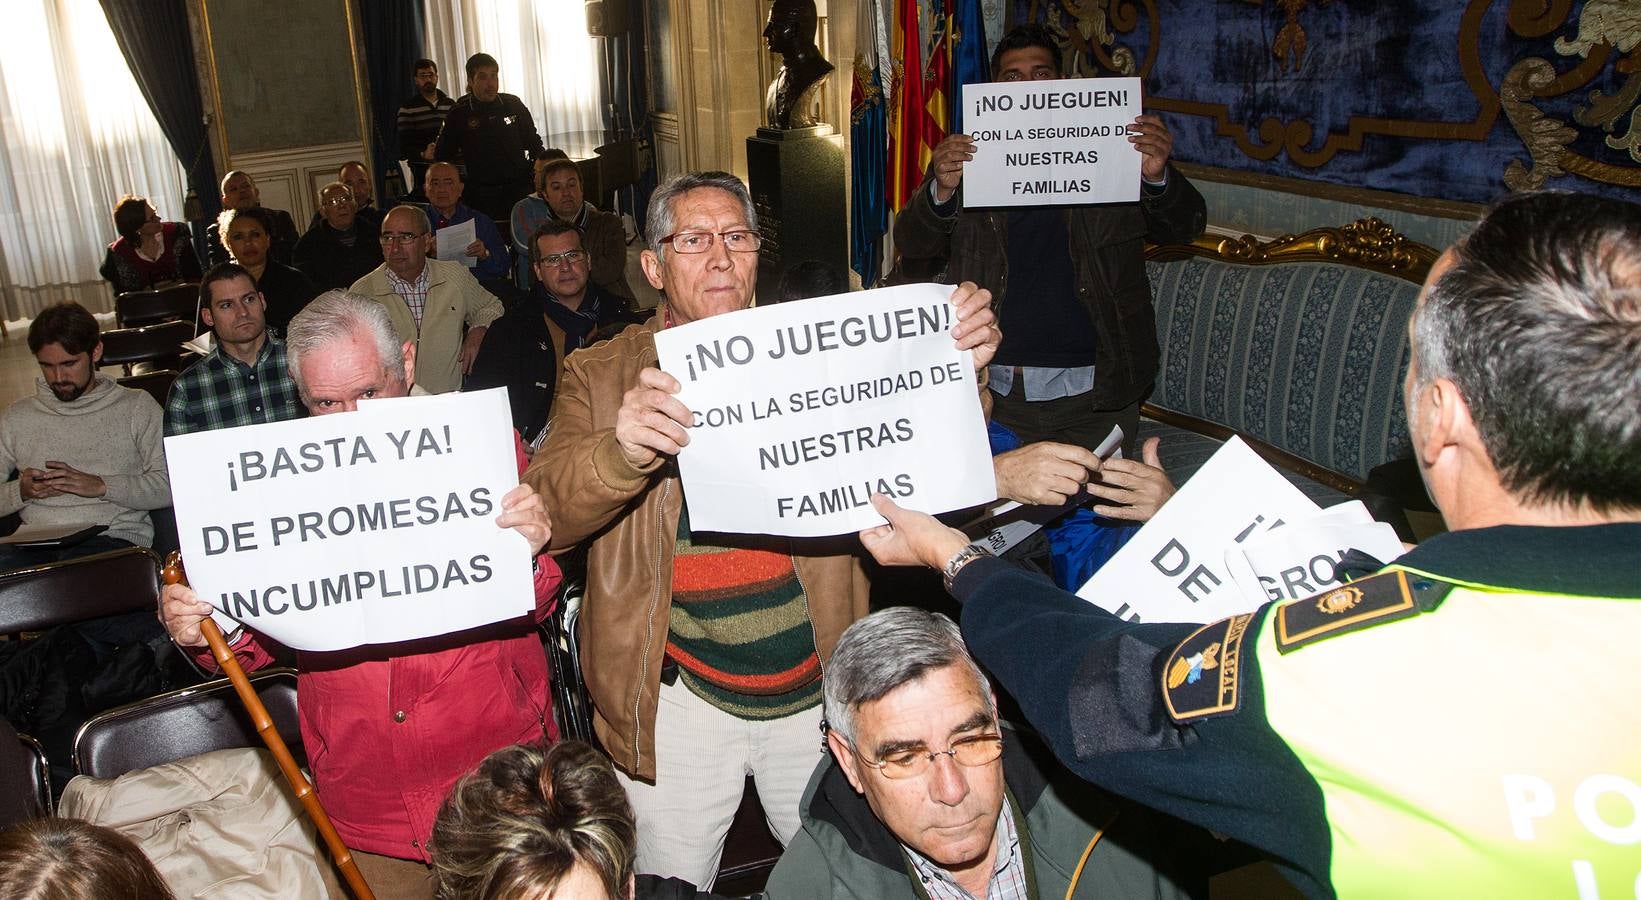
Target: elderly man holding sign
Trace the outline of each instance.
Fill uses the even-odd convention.
[[[1094,450],[1116,424],[1124,429],[1126,458],[1137,459],[1138,406],[1154,381],[1158,360],[1153,309],[1143,261],[1144,242],[1188,243],[1204,232],[1206,216],[1203,196],[1168,162],[1173,140],[1161,117],[1148,114],[1111,126],[1112,112],[1091,108],[1078,111],[1085,119],[1103,115],[1105,122],[1071,127],[981,131],[986,119],[966,111],[965,121],[974,135],[952,134],[935,147],[927,178],[895,223],[895,244],[907,260],[945,260],[946,281],[971,281],[992,291],[1005,338],[991,366],[992,416],[1027,444],[1048,441]],[[1054,82],[1079,90],[1036,90],[1032,85],[1061,78],[1061,57],[1053,33],[1041,25],[1022,25],[1001,38],[992,57],[993,85],[965,88],[965,102],[974,91],[1017,94],[1016,112],[1047,97],[1121,95],[1137,104],[1138,89],[1095,90],[1105,80]],[[1137,155],[1139,180],[1112,187],[1127,191],[1125,201],[1075,199],[1089,184],[1104,185],[1099,176],[1132,165]],[[1046,196],[1035,190],[1066,167],[1052,161],[1073,157],[1092,176],[1082,189]],[[1097,153],[1089,152],[1090,139],[1030,141],[1032,133],[1115,132]],[[981,176],[964,187],[965,166],[1007,165],[1015,180]],[[1076,112],[1037,113],[1034,121],[1075,120]],[[981,192],[998,193],[999,184],[1020,189],[1005,199],[980,197]]]
[[[540,490],[557,521],[551,547],[561,550],[590,540],[583,651],[598,735],[622,773],[640,825],[639,869],[710,886],[748,772],[753,775],[772,829],[783,842],[796,833],[799,797],[819,757],[820,669],[844,629],[867,612],[867,584],[857,557],[838,547],[762,536],[691,533],[674,457],[690,442],[691,410],[677,398],[682,379],[657,368],[656,333],[725,314],[750,317],[761,240],[753,204],[743,183],[731,174],[683,174],[660,187],[651,199],[643,271],[665,299],[660,312],[647,323],[568,357],[546,440],[524,478]],[[981,367],[992,357],[998,340],[987,292],[967,283],[951,292],[952,338]]]
[[[433,897],[427,841],[440,803],[456,780],[493,749],[513,743],[554,739],[545,655],[528,618],[516,618],[452,635],[298,654],[301,728],[319,796],[378,897]],[[354,413],[361,400],[403,397],[413,392],[416,359],[413,342],[400,343],[386,308],[368,297],[333,290],[319,297],[294,318],[287,337],[289,369],[312,416],[346,413],[364,417],[383,413]],[[160,617],[176,644],[193,651],[199,664],[213,667],[199,624],[214,610],[185,585],[170,585],[162,595]],[[540,496],[522,484],[500,496],[494,527],[513,530],[527,541],[532,557],[546,545],[551,529]],[[534,619],[550,614],[561,575],[553,560],[538,557],[534,565]],[[262,639],[245,629],[231,643],[246,670],[267,665],[272,658]],[[389,593],[385,572],[372,603],[387,598],[388,616],[410,608],[405,593]],[[381,530],[371,546],[410,540],[406,530]],[[366,602],[364,587],[333,609],[357,610]],[[449,581],[424,591],[434,605],[452,589]],[[494,584],[502,580],[487,568],[463,577]],[[521,469],[526,457],[515,435],[513,453]],[[272,588],[264,598],[264,613],[276,610]],[[318,572],[291,573],[290,581],[315,578]],[[409,525],[394,511],[391,528]],[[487,502],[473,512],[489,514],[494,505]]]

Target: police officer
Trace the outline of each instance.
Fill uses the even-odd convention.
[[[487,53],[475,53],[466,62],[469,93],[459,98],[446,116],[434,148],[436,160],[462,162],[466,171],[466,202],[498,223],[508,223],[513,205],[533,189],[533,162],[549,156],[527,108],[518,96],[499,92],[499,69],[497,61]]]
[[[1641,882],[1641,712],[1628,666],[1641,640],[1641,208],[1595,196],[1541,192],[1507,198],[1434,266],[1412,320],[1413,360],[1404,390],[1415,458],[1450,531],[1427,541],[1377,572],[1319,596],[1260,609],[1206,626],[1127,623],[983,552],[931,518],[875,498],[890,524],[861,534],[879,561],[944,566],[969,646],[1071,768],[1093,783],[1262,849],[1307,896],[1630,897]]]

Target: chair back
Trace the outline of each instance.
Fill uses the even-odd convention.
[[[579,649],[579,612],[585,589],[584,579],[572,578],[565,581],[557,609],[542,625],[553,696],[553,707],[561,738],[574,739],[596,744],[591,721],[591,702],[583,677]]]
[[[195,337],[195,327],[191,321],[175,321],[139,327],[110,330],[102,333],[103,355],[100,366],[123,365],[127,375],[131,374],[131,366],[140,363],[163,363],[165,367],[180,369],[184,351],[181,345]]]
[[[6,719],[0,719],[0,830],[27,820],[49,815],[51,811],[51,797],[46,756],[39,742],[31,737],[17,733]]]
[[[215,750],[264,745],[228,678],[222,678],[102,712],[83,723],[73,740],[76,772],[98,778],[114,778],[128,772]],[[300,765],[306,765],[298,718],[296,672],[288,667],[252,672],[250,679],[276,727]]]
[[[119,378],[118,383],[123,386],[142,390],[148,393],[164,408],[170,388],[180,373],[175,369],[167,368]]]
[[[161,586],[159,560],[148,548],[131,547],[60,562],[47,563],[0,574],[0,634],[47,630],[53,627],[111,615],[156,610]]]
[[[128,292],[117,295],[115,303],[116,323],[119,328],[138,327],[172,321],[194,322],[199,302],[198,284],[184,283],[163,288]]]

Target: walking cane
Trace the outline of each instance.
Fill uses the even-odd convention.
[[[344,879],[357,900],[376,900],[347,847],[339,836],[309,782],[302,772],[264,705],[215,622],[209,616],[200,625],[213,657],[232,683],[259,736],[275,758],[283,774],[319,832]],[[187,581],[180,554],[172,551],[167,557],[162,573],[164,583],[187,585]]]

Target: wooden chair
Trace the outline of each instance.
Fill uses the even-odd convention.
[[[47,630],[54,627],[112,615],[156,610],[160,588],[159,561],[149,548],[131,547],[65,561],[41,564],[0,574],[0,635]]]
[[[30,819],[51,815],[52,807],[47,762],[44,751],[39,742],[31,737],[17,733],[7,721],[0,719],[0,830]]]
[[[102,334],[103,355],[100,366],[122,365],[126,376],[138,374],[133,368],[145,363],[143,372],[166,368],[181,370],[184,352],[181,345],[195,336],[195,330],[192,321],[178,321],[139,327],[110,330]]]
[[[182,283],[163,288],[121,293],[116,298],[116,323],[119,328],[138,327],[172,321],[194,322],[198,314],[199,295],[197,283]]]
[[[119,378],[118,383],[123,386],[146,391],[164,408],[170,388],[180,373],[177,369],[167,368]]]
[[[220,749],[264,746],[228,678],[223,678],[163,694],[100,713],[82,724],[73,741],[76,772],[99,778],[113,778],[130,771]],[[288,668],[275,668],[250,674],[250,681],[299,764],[306,765],[297,710],[296,672]]]

